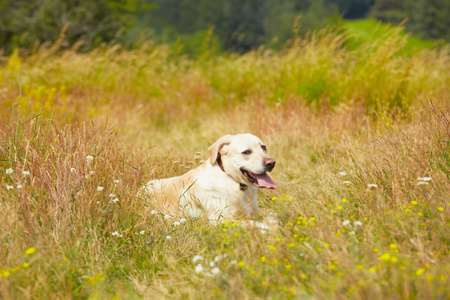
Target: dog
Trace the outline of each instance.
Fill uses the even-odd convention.
[[[267,154],[267,148],[259,138],[247,132],[247,134],[227,135],[220,138],[208,148],[210,158],[198,167],[180,176],[164,179],[151,180],[144,187],[144,191],[156,206],[166,214],[173,215],[181,210],[187,216],[198,217],[206,212],[209,219],[221,222],[229,220],[246,219],[253,217],[257,218],[264,215],[258,206],[257,197],[257,188],[275,189],[277,186],[272,180],[267,173],[274,169],[276,161]]]

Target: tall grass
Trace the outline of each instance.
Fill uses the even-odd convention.
[[[149,45],[135,51],[114,47],[82,54],[72,50],[42,49],[26,57],[15,54],[6,58],[1,70],[0,177],[0,294],[1,299],[51,298],[133,299],[178,298],[201,299],[308,298],[393,298],[449,298],[450,186],[448,74],[449,57],[447,49],[422,51],[413,56],[395,55],[404,42],[395,32],[352,51],[342,47],[346,35],[323,31],[293,42],[290,48],[278,53],[262,49],[242,55],[205,56],[197,59],[176,56],[163,46]],[[206,148],[224,133],[252,132],[264,140],[277,165],[272,174],[279,187],[276,191],[261,190],[258,197],[263,211],[277,214],[280,228],[265,233],[230,222],[214,226],[204,218],[190,218],[176,226],[182,215],[165,219],[151,201],[137,196],[139,189],[147,180],[182,174],[208,158]],[[201,255],[203,260],[192,262],[195,255]],[[194,272],[199,263],[203,268],[201,273]]]
[[[10,107],[16,100],[18,71],[21,65],[23,72],[24,110],[38,112],[42,101],[46,109],[54,108],[63,120],[86,119],[92,116],[121,116],[120,121],[133,119],[141,121],[145,119],[153,126],[164,126],[175,118],[182,117],[192,119],[205,109],[216,110],[254,100],[270,104],[283,103],[292,99],[315,104],[320,107],[361,106],[362,110],[369,113],[400,108],[403,113],[408,113],[410,106],[426,104],[429,98],[445,90],[449,83],[449,56],[447,47],[436,50],[424,50],[413,56],[395,55],[404,48],[406,36],[401,35],[401,27],[388,31],[382,36],[354,50],[349,50],[341,45],[347,40],[346,34],[325,29],[303,39],[297,38],[290,47],[281,52],[274,52],[263,48],[240,56],[232,54],[215,57],[205,56],[195,60],[170,52],[169,48],[150,43],[136,50],[128,50],[119,46],[100,49],[87,53],[79,53],[75,49],[59,52],[53,48],[42,48],[27,57],[20,58],[17,52],[7,59],[0,76],[5,86],[1,95],[4,109]]]

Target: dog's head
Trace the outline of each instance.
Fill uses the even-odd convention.
[[[272,171],[276,163],[274,159],[267,155],[267,149],[263,142],[257,137],[251,134],[239,134],[237,135],[226,135],[217,140],[213,145],[208,148],[210,155],[210,162],[212,165],[217,164],[222,165],[223,171],[233,178],[236,182],[247,185],[252,185],[261,188],[275,189],[277,186],[266,173]]]

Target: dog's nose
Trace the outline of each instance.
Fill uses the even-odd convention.
[[[275,167],[276,161],[272,158],[267,158],[264,160],[264,164],[266,168],[269,172],[273,170],[272,169]]]

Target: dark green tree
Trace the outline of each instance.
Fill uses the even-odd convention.
[[[108,42],[117,38],[118,31],[132,25],[135,21],[135,16],[138,12],[150,9],[151,5],[145,4],[145,0],[18,0],[0,0],[0,48],[8,50],[18,47],[29,47],[36,42],[53,42],[57,40],[64,28],[64,40],[68,46],[82,39],[84,49],[93,48],[103,42]]]
[[[374,5],[372,8],[370,15],[384,22],[388,22],[394,24],[398,24],[408,17],[404,7],[404,0],[376,0]]]
[[[438,39],[443,38],[448,41],[450,41],[450,0],[405,0],[405,9],[409,19],[406,25],[407,29],[423,38],[427,38]]]

